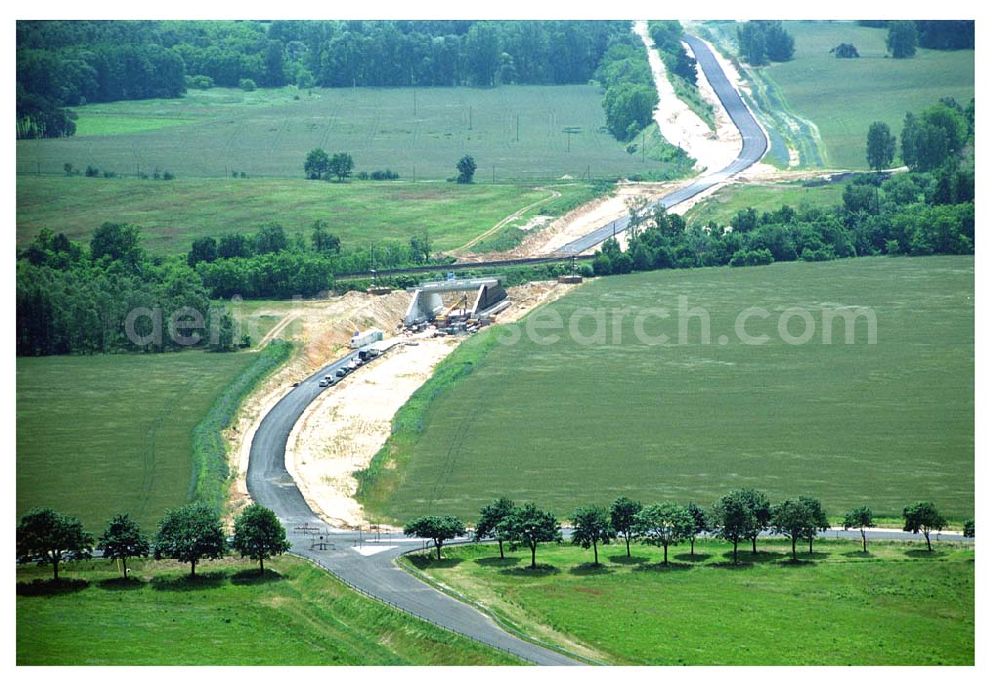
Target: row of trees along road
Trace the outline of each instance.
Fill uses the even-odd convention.
[[[573,544],[593,551],[594,565],[599,563],[599,546],[617,538],[625,541],[627,557],[631,557],[631,543],[637,540],[663,549],[663,563],[668,564],[669,546],[688,542],[693,556],[697,537],[707,533],[733,544],[733,564],[738,563],[738,545],[749,540],[756,554],[758,537],[766,533],[785,536],[791,541],[793,561],[798,559],[798,544],[806,540],[811,554],[815,538],[832,526],[820,501],[813,497],[801,496],[773,504],[763,492],[755,489],[739,489],[727,493],[706,509],[691,502],[686,506],[671,502],[658,502],[645,505],[628,497],[619,497],[610,506],[590,505],[576,509],[571,516]],[[483,507],[474,530],[474,540],[496,540],[501,560],[505,557],[505,548],[528,547],[531,553],[531,567],[536,568],[536,547],[542,543],[563,541],[560,525],[554,514],[531,503],[518,505],[506,497],[499,497]],[[456,516],[427,515],[416,518],[406,524],[404,534],[433,541],[438,559],[442,557],[442,547],[446,541],[466,535],[465,524]],[[916,502],[903,509],[904,531],[924,534],[928,551],[932,549],[930,534],[945,528],[948,523],[931,502]],[[867,530],[875,524],[870,507],[863,506],[848,511],[840,522],[845,529],[859,529],[864,549],[867,553]],[[974,537],[974,522],[967,521],[962,532],[967,536]]]
[[[218,510],[203,504],[188,504],[168,512],[161,521],[155,535],[150,539],[127,513],[114,516],[96,543],[103,558],[120,561],[124,579],[129,577],[128,560],[152,555],[157,559],[171,559],[190,564],[192,577],[199,561],[220,559],[233,549],[243,557],[259,561],[259,573],[264,574],[264,561],[291,549],[284,528],[271,510],[256,504],[247,507],[235,518],[231,546]],[[21,518],[17,528],[16,543],[18,561],[53,566],[53,580],[58,580],[60,562],[91,559],[95,541],[77,518],[59,513],[48,507],[30,511]]]

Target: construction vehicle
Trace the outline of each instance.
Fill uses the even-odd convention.
[[[353,349],[357,349],[381,340],[383,339],[384,335],[382,331],[377,329],[373,329],[362,332],[355,332],[354,336],[350,339],[349,346]]]

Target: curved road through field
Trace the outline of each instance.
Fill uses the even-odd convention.
[[[736,159],[723,169],[709,172],[697,178],[690,184],[659,199],[657,204],[667,209],[690,199],[748,168],[759,160],[767,152],[768,142],[766,135],[735,88],[729,81],[714,55],[705,42],[689,34],[684,34],[683,39],[692,49],[710,84],[742,136],[742,148]],[[592,232],[559,248],[553,253],[564,256],[575,256],[601,243],[616,233],[627,228],[630,217],[623,216]]]
[[[566,665],[579,663],[563,655],[525,641],[504,631],[488,616],[424,583],[396,566],[394,560],[405,552],[423,547],[424,542],[400,538],[397,534],[377,540],[369,534],[360,538],[357,532],[329,529],[306,503],[299,489],[285,467],[285,448],[294,424],[305,410],[326,389],[319,387],[319,380],[349,362],[353,353],[318,371],[286,394],[263,419],[252,440],[247,477],[248,490],[254,501],[275,511],[287,530],[293,553],[313,561],[359,591],[427,621],[510,653],[530,662],[545,665]]]
[[[293,552],[316,563],[361,592],[427,621],[507,652],[533,663],[545,665],[579,664],[577,660],[519,638],[501,629],[492,618],[436,589],[397,567],[394,561],[403,553],[423,547],[423,542],[403,539],[397,534],[379,539],[354,532],[330,530],[311,509],[285,467],[285,449],[293,426],[306,409],[326,388],[318,387],[321,379],[347,363],[351,355],[331,364],[290,390],[262,420],[252,440],[247,477],[248,490],[254,501],[273,509],[287,529]],[[659,199],[657,203],[667,208],[690,198],[747,168],[759,159],[767,149],[766,136],[734,88],[727,80],[713,54],[701,40],[686,34],[685,39],[692,48],[712,86],[743,136],[743,145],[739,157],[725,168],[698,178],[682,189]],[[627,216],[561,248],[560,253],[573,256],[601,242],[628,224]]]

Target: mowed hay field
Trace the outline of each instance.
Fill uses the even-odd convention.
[[[248,93],[235,89],[190,90],[184,98],[86,105],[75,109],[79,115],[76,137],[17,142],[17,172],[61,174],[67,161],[82,170],[88,165],[122,174],[168,170],[180,177],[229,177],[234,170],[256,177],[302,177],[305,154],[314,147],[352,153],[356,170],[394,169],[405,178],[444,180],[457,174],[455,166],[462,154],[472,154],[479,166],[477,180],[492,180],[494,165],[498,180],[551,180],[565,177],[613,178],[658,170],[662,165],[629,152],[606,131],[599,87],[593,85],[509,86],[490,89],[456,88],[386,89],[373,88],[300,90],[293,88],[262,90]]]
[[[449,665],[515,664],[517,659],[391,609],[347,588],[330,574],[301,559],[287,556],[268,562],[264,577],[259,577],[255,563],[231,559],[201,564],[197,578],[186,577],[188,566],[174,562],[129,561],[135,578],[125,583],[110,562],[71,563],[62,567],[63,586],[54,588],[48,582],[31,584],[31,580],[48,575],[47,569],[23,565],[17,568],[17,661],[18,665]]]
[[[818,127],[821,140],[820,152],[826,167],[867,169],[866,140],[868,126],[877,119],[887,123],[898,138],[906,111],[917,113],[934,104],[942,97],[953,97],[964,107],[974,95],[974,50],[946,51],[919,49],[912,59],[893,59],[886,56],[886,29],[860,27],[851,22],[789,21],[782,23],[795,40],[795,57],[789,62],[772,64],[759,70],[767,80],[777,87],[774,102],[785,104],[792,114],[809,120]],[[861,56],[856,59],[838,59],[829,51],[842,42],[854,44]],[[721,25],[731,40],[735,41],[735,24]]]
[[[669,499],[709,504],[730,488],[757,487],[776,500],[807,493],[820,499],[833,517],[853,506],[869,504],[877,515],[898,518],[904,503],[932,499],[952,521],[973,517],[973,257],[874,258],[821,263],[784,263],[758,268],[714,268],[652,272],[596,279],[529,317],[515,345],[508,326],[477,335],[441,365],[457,380],[432,393],[426,408],[413,419],[413,400],[396,416],[416,431],[391,439],[377,477],[361,495],[370,511],[399,521],[425,513],[453,513],[470,520],[492,496],[535,501],[566,519],[575,507],[627,495],[645,501]],[[843,318],[831,321],[829,344],[823,344],[822,308],[865,306],[875,311],[877,344],[868,344],[867,320],[858,318],[854,345],[846,345]],[[780,315],[791,308],[802,309],[815,323],[815,335],[804,344],[790,345],[779,336]],[[737,317],[749,307],[746,335],[769,337],[765,345],[744,344],[736,335]],[[642,323],[647,336],[671,338],[667,344],[643,344],[636,333],[637,313],[649,314]],[[786,322],[788,336],[799,337],[805,330],[803,311]],[[621,313],[620,344],[615,342],[614,309]],[[683,320],[688,322],[688,344],[679,346]],[[595,336],[598,317],[606,324],[607,337]]]
[[[346,248],[368,245],[369,241],[399,240],[404,242],[427,231],[436,252],[456,248],[489,230],[512,214],[529,206],[524,220],[556,203],[560,209],[587,201],[595,194],[591,185],[585,182],[554,184],[544,189],[530,185],[510,184],[457,185],[444,183],[374,182],[353,181],[345,184],[286,179],[178,179],[167,181],[21,175],[17,185],[17,246],[26,246],[44,226],[80,241],[88,241],[93,230],[105,221],[136,223],[143,231],[144,247],[156,254],[186,252],[195,238],[233,233],[253,233],[270,220],[280,223],[292,237],[301,232],[308,243],[314,221],[323,220]]]
[[[192,479],[192,433],[223,390],[258,356],[252,353],[212,354],[200,351],[150,355],[62,356],[16,359],[17,415],[17,513],[21,515],[33,507],[48,506],[81,518],[88,529],[99,534],[113,514],[126,511],[146,528],[152,529],[167,510],[187,501]]]
[[[601,548],[602,565],[594,568],[589,551],[568,545],[542,545],[538,552],[539,570],[529,570],[530,553],[515,551],[500,561],[495,545],[448,548],[443,562],[412,555],[408,561],[425,575],[485,607],[520,633],[572,650],[587,658],[617,664],[672,665],[969,665],[974,664],[974,551],[969,547],[938,544],[933,554],[920,550],[918,544],[871,543],[871,556],[864,557],[858,542],[818,541],[814,556],[804,552],[800,566],[789,565],[787,541],[759,541],[757,556],[743,551],[743,567],[728,566],[731,549],[724,541],[699,541],[693,559],[686,545],[670,549],[670,567],[662,567],[662,549],[632,545],[632,559],[626,558],[624,543]]]

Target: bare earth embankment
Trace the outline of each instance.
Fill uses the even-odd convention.
[[[350,528],[369,524],[362,507],[353,497],[358,486],[353,473],[366,467],[390,435],[392,419],[398,410],[433,373],[436,365],[463,341],[460,337],[433,338],[426,332],[412,336],[402,335],[395,340],[401,342],[384,355],[355,372],[319,397],[300,419],[293,430],[286,448],[286,467],[295,480],[311,508],[333,526]],[[498,316],[499,324],[515,321],[539,305],[561,297],[576,286],[558,284],[553,281],[518,286],[508,290],[514,304]],[[243,444],[248,452],[249,437]]]

